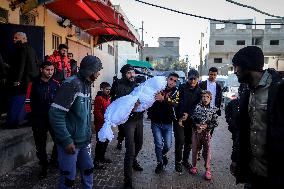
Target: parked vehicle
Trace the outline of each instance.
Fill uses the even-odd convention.
[[[224,107],[226,107],[228,103],[232,100],[237,98],[238,96],[238,89],[240,85],[240,83],[239,83],[237,78],[235,74],[229,74],[224,87],[223,90]]]

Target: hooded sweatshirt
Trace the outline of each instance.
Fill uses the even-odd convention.
[[[90,76],[93,73],[97,73],[102,67],[101,60],[94,56],[85,56],[81,63],[79,74],[66,79],[59,90],[54,101],[51,106],[49,113],[50,122],[55,134],[56,143],[60,145],[65,148],[68,144],[74,143],[77,148],[81,148],[85,147],[90,143],[91,137],[91,84],[86,78]]]

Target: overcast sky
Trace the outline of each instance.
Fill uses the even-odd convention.
[[[149,44],[149,46],[158,46],[157,41],[158,37],[180,37],[180,52],[181,58],[188,54],[192,62],[193,61],[198,61],[199,45],[200,33],[206,31],[206,28],[209,28],[209,21],[174,13],[139,3],[134,0],[110,0],[114,4],[120,4],[123,10],[132,24],[138,28],[141,27],[141,22],[144,21],[144,30],[145,28],[144,38],[145,44]],[[256,18],[256,23],[264,23],[264,18],[272,18],[267,16],[266,16],[249,9],[232,4],[223,0],[142,0],[144,1],[156,4],[186,12],[203,16],[221,19],[251,19]],[[284,0],[235,0],[235,1],[252,6],[256,7],[256,8],[268,13],[284,17]]]

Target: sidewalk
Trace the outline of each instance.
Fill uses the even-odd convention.
[[[230,175],[229,171],[231,147],[231,136],[227,129],[227,125],[223,117],[221,117],[219,127],[215,131],[213,136],[212,173],[213,177],[212,181],[205,181],[202,177],[204,173],[203,165],[203,160],[200,161],[198,165],[200,171],[197,176],[192,176],[184,169],[182,174],[179,174],[174,171],[174,142],[172,148],[168,155],[169,159],[169,164],[163,173],[159,175],[154,174],[154,170],[156,166],[156,159],[154,149],[153,139],[149,120],[144,120],[144,141],[143,148],[139,156],[139,161],[145,170],[142,173],[134,172],[134,184],[135,188],[140,189],[205,189],[233,189],[242,188],[242,185],[236,186],[234,178]],[[52,170],[52,172],[44,181],[37,181],[38,167],[36,162],[24,166],[4,176],[0,177],[0,188],[44,189],[55,189],[57,185],[57,180],[59,173],[57,170]],[[94,176],[94,188],[99,189],[105,189],[110,188],[117,189],[123,187],[123,160],[125,150],[120,151],[115,149],[116,145],[116,140],[113,140],[110,144],[107,153],[107,157],[111,157],[113,159],[113,163],[109,165],[108,169],[103,171],[95,171]],[[77,180],[75,188],[80,188],[80,182]]]

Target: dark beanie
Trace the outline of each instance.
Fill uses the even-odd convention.
[[[102,65],[101,61],[98,57],[90,55],[86,55],[82,60],[80,64],[79,74],[83,77],[88,77],[97,72],[101,70],[102,69]]]
[[[262,51],[259,47],[255,46],[248,46],[239,50],[234,56],[232,60],[233,65],[238,66],[242,67],[241,68],[255,71],[259,71],[263,70],[264,62],[264,56]]]
[[[121,67],[120,71],[123,77],[125,76],[128,71],[133,70],[134,70],[134,67],[129,64],[124,64],[126,65],[122,66],[122,69]]]

